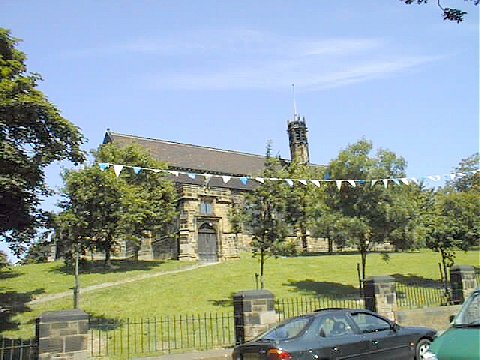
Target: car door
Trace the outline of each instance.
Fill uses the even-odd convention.
[[[407,337],[398,332],[393,324],[385,318],[366,312],[353,312],[351,316],[356,325],[364,335],[369,347],[369,359],[389,359],[393,360],[408,359],[411,357],[410,345]]]
[[[365,360],[369,358],[364,355],[368,350],[368,344],[364,336],[357,331],[345,314],[340,312],[333,314],[329,314],[318,319],[313,325],[315,340],[309,352],[317,359],[348,359]]]

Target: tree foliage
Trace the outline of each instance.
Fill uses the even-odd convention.
[[[457,175],[458,176],[455,180],[449,181],[445,187],[436,193],[432,199],[432,210],[428,217],[428,230],[427,246],[433,250],[439,252],[441,256],[441,263],[443,275],[445,279],[447,278],[448,268],[454,264],[455,256],[455,252],[458,250],[468,251],[471,247],[478,247],[480,243],[480,181],[478,169],[479,154],[477,153],[461,161],[456,169]]]
[[[391,236],[395,236],[403,241],[406,240],[406,230],[410,231],[409,242],[414,242],[416,238],[416,227],[414,214],[418,211],[418,205],[414,201],[414,196],[407,197],[403,187],[384,187],[382,183],[378,182],[372,186],[372,181],[378,179],[396,179],[404,177],[406,164],[405,160],[392,152],[380,149],[373,157],[372,153],[373,147],[370,141],[362,139],[339,153],[338,157],[331,161],[327,168],[328,175],[337,180],[362,179],[356,182],[343,184],[340,189],[332,186],[327,189],[325,196],[325,208],[323,213],[330,213],[325,227],[334,241],[341,246],[355,246],[361,254],[362,266],[361,278],[365,280],[367,255],[374,243],[381,243],[389,240]],[[394,233],[398,227],[402,228],[403,234]]]
[[[273,178],[282,177],[283,168],[278,160],[270,156],[270,144],[267,148],[267,153],[264,173],[265,181],[250,193],[246,196],[245,217],[246,224],[252,233],[252,249],[254,256],[259,256],[260,266],[260,273],[261,287],[264,288],[264,267],[267,256],[278,254],[281,250],[286,237],[288,233],[288,225],[286,209],[287,205],[286,198],[286,185],[283,181],[271,180]]]
[[[311,183],[306,182],[302,184],[297,182],[287,191],[286,198],[287,209],[286,207],[288,223],[292,225],[293,229],[299,236],[303,252],[307,252],[307,238],[309,230],[312,228],[312,220],[317,204],[321,203],[322,195],[322,191],[317,187]],[[318,179],[323,178],[323,169],[293,162],[288,167],[287,174],[290,179]]]
[[[73,243],[81,242],[84,249],[96,250],[104,252],[106,264],[110,264],[111,254],[119,240],[128,240],[134,243],[138,252],[140,242],[142,238],[147,237],[163,238],[172,236],[173,222],[176,215],[176,192],[172,182],[164,177],[164,173],[142,172],[136,175],[132,169],[126,169],[117,177],[112,168],[102,171],[97,164],[80,170],[67,172],[64,177],[65,181],[65,200],[61,205],[64,210],[57,218],[56,228],[60,241],[67,244],[67,249]],[[102,145],[95,154],[96,160],[100,162],[108,162],[140,167],[161,169],[164,165],[154,160],[142,148],[133,145],[125,148],[118,148],[115,144]]]
[[[453,21],[458,23],[463,22],[464,16],[468,14],[467,12],[457,8],[453,8],[443,7],[441,0],[437,0],[437,5],[442,11],[444,20]],[[424,4],[428,3],[428,0],[399,0],[407,4]],[[472,2],[475,6],[479,4],[480,0],[464,0],[464,2]]]
[[[456,174],[456,178],[447,182],[447,187],[455,191],[462,192],[473,191],[480,192],[480,153],[476,153],[466,158],[461,160],[458,166],[455,168],[454,173]]]
[[[26,55],[16,48],[20,40],[12,37],[8,30],[0,28],[0,154],[0,189],[0,234],[9,244],[12,250],[18,254],[24,249],[23,245],[29,242],[36,230],[45,220],[44,214],[39,208],[39,197],[50,194],[45,182],[45,168],[54,161],[69,160],[75,163],[84,162],[84,153],[79,149],[84,139],[78,128],[66,119],[61,116],[60,112],[37,87],[42,78],[38,74],[28,73],[25,63]]]
[[[4,251],[0,251],[0,271],[3,268],[7,267],[11,265],[9,261],[8,256]]]
[[[48,262],[51,252],[51,243],[43,241],[37,241],[29,247],[22,258],[21,263],[23,264],[44,263]]]

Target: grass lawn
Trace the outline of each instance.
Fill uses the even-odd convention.
[[[211,266],[181,273],[165,275],[86,293],[81,296],[81,308],[92,315],[115,319],[131,318],[135,319],[166,315],[193,314],[208,312],[232,312],[231,298],[234,293],[255,288],[255,272],[259,271],[258,261],[245,253],[240,260],[234,260]],[[272,258],[267,260],[265,271],[266,288],[274,293],[277,298],[320,295],[329,296],[358,293],[358,283],[356,264],[361,260],[359,255],[322,255],[288,258]],[[18,294],[28,294],[23,298],[32,298],[35,291],[47,294],[66,291],[73,285],[73,277],[62,270],[63,263],[30,265],[14,269],[9,273],[0,273],[0,293],[14,292]],[[388,262],[384,261],[380,254],[369,254],[367,262],[367,275],[395,275],[398,281],[416,280],[427,284],[438,281],[439,277],[438,263],[440,259],[439,254],[428,250],[415,253],[392,253]],[[192,263],[173,262],[140,262],[134,270],[126,270],[127,263],[119,265],[125,267],[112,272],[104,272],[94,269],[81,275],[81,283],[83,287],[104,282],[117,280],[141,274],[159,272],[192,265]],[[72,308],[72,297],[41,304],[20,306],[11,319],[11,330],[3,332],[4,335],[28,337],[32,336],[34,319],[46,311]],[[467,253],[457,252],[456,264],[480,266],[480,252],[473,251]]]

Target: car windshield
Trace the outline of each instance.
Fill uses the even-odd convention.
[[[466,300],[460,311],[453,321],[453,326],[480,326],[480,291],[476,291]]]
[[[259,337],[260,340],[272,340],[276,341],[287,340],[297,336],[308,326],[312,319],[312,316],[304,316],[295,318],[288,320],[285,322],[268,331]]]

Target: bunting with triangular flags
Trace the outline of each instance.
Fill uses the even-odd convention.
[[[119,176],[124,167],[124,165],[113,165],[114,171],[117,177]]]
[[[411,184],[418,184],[423,183],[428,180],[437,182],[442,180],[450,181],[470,175],[473,175],[480,171],[480,169],[476,169],[471,171],[465,172],[451,173],[443,175],[431,175],[419,178],[415,177],[405,177],[382,179],[374,179],[370,180],[360,179],[330,179],[330,175],[326,174],[324,179],[289,179],[256,177],[252,178],[259,183],[264,184],[265,180],[274,181],[285,181],[291,187],[296,186],[296,181],[305,187],[309,182],[313,184],[317,187],[320,187],[322,183],[334,182],[338,190],[342,189],[343,182],[347,182],[352,187],[357,187],[361,185],[369,184],[373,187],[379,182],[383,183],[384,188],[388,188],[388,183],[391,182],[396,185],[403,185],[407,186]],[[196,174],[196,173],[178,171],[174,170],[165,170],[139,167],[120,164],[98,163],[99,168],[104,171],[112,167],[117,178],[125,168],[131,168],[136,175],[143,171],[150,171],[156,173],[165,172],[177,177],[181,174],[189,177],[194,180],[199,176],[204,177],[206,184],[214,177],[221,177],[225,184],[229,182],[232,178],[236,178],[245,185],[249,184],[250,177],[246,176],[240,176],[218,175],[207,173]]]
[[[99,166],[102,171],[104,171],[109,168],[110,164],[106,163],[99,163]]]

